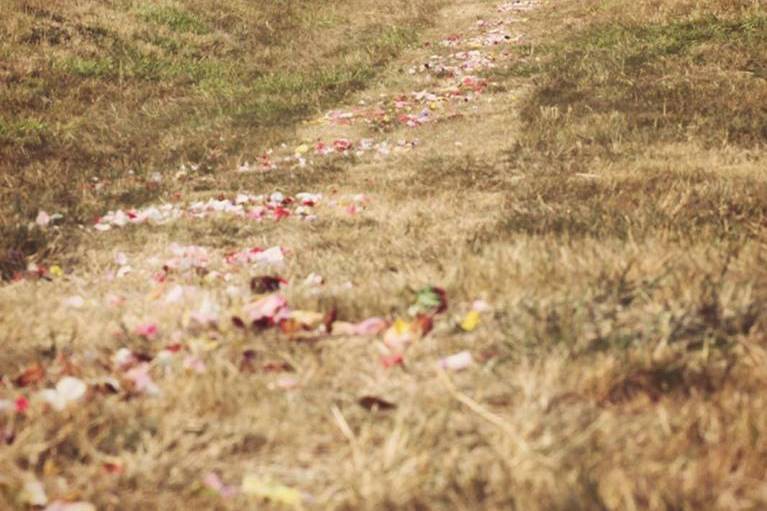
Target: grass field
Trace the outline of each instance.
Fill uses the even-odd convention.
[[[767,297],[765,141],[767,134],[767,4],[754,0],[543,1],[529,8],[528,2],[349,2],[282,2],[262,11],[244,2],[79,2],[70,14],[50,14],[34,2],[14,2],[0,28],[3,115],[0,128],[6,283],[0,295],[0,508],[81,502],[102,509],[404,509],[637,510],[760,509],[766,506],[767,406]],[[167,220],[141,220],[141,208],[121,219],[106,212],[149,205]],[[61,225],[36,226],[38,210],[64,213]]]
[[[250,157],[290,132],[295,123],[368,83],[390,59],[415,40],[417,30],[427,24],[432,3],[354,1],[345,7],[328,1],[261,2],[257,7],[245,1],[78,2],[52,8],[44,1],[11,0],[0,5],[0,171],[0,253],[0,269],[6,277],[22,268],[25,255],[47,256],[72,245],[72,228],[66,236],[55,237],[26,228],[40,208],[60,213],[66,226],[92,223],[106,204],[131,205],[163,196],[165,181],[186,165],[204,175],[226,168],[238,159]]]

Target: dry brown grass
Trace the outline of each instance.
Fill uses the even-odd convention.
[[[289,136],[294,124],[369,83],[384,64],[415,40],[417,30],[430,22],[427,15],[433,3],[355,1],[345,6],[322,0],[253,3],[244,1],[72,2],[54,6],[35,0],[10,0],[0,5],[0,271],[5,279],[24,266],[24,256],[42,260],[74,244],[78,224],[89,224],[107,207],[117,204],[128,206],[164,197],[168,187],[153,181],[154,173],[170,179],[182,165],[198,167],[196,174],[205,175],[231,169],[237,158],[251,158],[279,139]],[[40,208],[62,214],[66,233],[57,237],[26,227]]]
[[[207,362],[207,372],[153,369],[163,396],[103,395],[93,388],[83,403],[47,415],[37,402],[26,415],[0,415],[0,431],[15,433],[0,453],[0,503],[11,509],[25,476],[39,477],[51,497],[89,500],[103,509],[242,509],[279,507],[278,503],[241,496],[227,501],[205,489],[199,479],[211,470],[236,486],[248,472],[310,494],[306,509],[651,509],[655,510],[762,509],[767,503],[764,475],[767,450],[767,333],[765,252],[764,99],[767,84],[757,71],[767,65],[762,21],[767,14],[761,2],[659,0],[645,3],[617,2],[547,2],[511,27],[529,37],[493,75],[500,83],[495,92],[462,110],[463,117],[419,128],[420,148],[388,160],[344,159],[305,171],[244,175],[228,172],[174,184],[184,200],[238,191],[321,191],[331,198],[364,191],[371,198],[369,207],[352,218],[338,208],[323,207],[318,222],[257,223],[211,220],[85,234],[72,274],[53,282],[27,281],[0,288],[1,399],[32,392],[11,380],[35,361],[47,366],[46,387],[70,370],[89,382],[104,376],[109,358],[120,345],[151,354],[177,339]],[[247,268],[226,284],[194,274],[176,276],[163,288],[149,279],[172,242],[202,244],[217,254],[236,247],[283,245],[291,250],[283,275],[291,284],[285,292],[293,308],[326,311],[336,308],[342,320],[404,316],[416,290],[429,283],[445,286],[450,304],[431,333],[405,351],[405,367],[382,368],[379,339],[339,335],[301,342],[275,331],[245,332],[223,320],[217,329],[194,329],[186,318],[205,293],[221,306],[223,318],[237,313],[248,297],[229,294],[227,286],[247,287]],[[434,86],[400,71],[441,49],[411,49],[349,102]],[[478,15],[492,17],[492,2],[446,6],[424,40],[470,30]],[[476,330],[464,333],[454,326],[477,297],[493,305]],[[476,363],[464,372],[445,374],[435,367],[438,357],[469,349]],[[308,125],[296,129],[295,141],[349,134],[351,129]],[[175,306],[164,305],[161,298],[174,282],[196,287],[199,294]],[[106,281],[116,251],[126,252],[135,270],[122,280]],[[160,339],[148,343],[131,332],[149,318],[161,325]],[[282,374],[265,370],[286,364],[299,384],[287,390],[278,386]],[[370,411],[359,403],[364,396],[377,396],[396,407]],[[310,272],[325,277],[319,291],[301,284]],[[104,462],[120,462],[121,474],[106,474]],[[86,298],[80,309],[65,305],[72,294]],[[242,356],[250,349],[254,370],[242,370]],[[106,305],[114,292],[126,298],[120,308]],[[400,128],[390,138],[414,136]]]

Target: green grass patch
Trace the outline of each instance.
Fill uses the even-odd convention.
[[[540,85],[525,109],[527,120],[533,124],[540,122],[542,109],[554,107],[582,120],[594,115],[618,113],[627,119],[623,135],[626,139],[637,134],[645,141],[664,138],[685,139],[692,136],[713,144],[726,142],[747,145],[761,144],[767,139],[767,84],[762,77],[767,69],[767,16],[758,13],[734,18],[722,18],[710,15],[663,23],[612,22],[592,26],[562,43],[544,67]],[[600,140],[586,138],[587,142],[600,144]]]
[[[76,57],[70,57],[59,63],[60,69],[65,72],[78,77],[87,78],[105,78],[113,75],[114,69],[114,61],[109,57],[105,57],[92,59]]]
[[[51,135],[49,126],[43,121],[36,119],[31,119],[7,120],[0,119],[0,144],[6,144],[17,145],[29,148],[31,146],[38,146],[44,143],[47,137]]]
[[[173,31],[184,33],[186,32],[200,35],[209,33],[210,29],[203,20],[192,13],[173,6],[151,5],[151,4],[143,7],[140,11],[140,17],[145,21],[166,27]]]

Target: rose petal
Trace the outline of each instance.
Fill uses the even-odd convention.
[[[459,371],[468,368],[473,362],[473,358],[470,352],[466,351],[462,351],[453,355],[443,358],[439,361],[439,365],[444,369],[455,371]]]

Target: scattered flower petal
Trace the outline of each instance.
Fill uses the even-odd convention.
[[[30,403],[28,398],[24,396],[19,396],[14,402],[14,409],[16,413],[22,414],[27,412],[29,408]]]
[[[239,489],[235,486],[228,485],[223,482],[216,472],[208,472],[203,478],[203,484],[210,489],[225,498],[230,498],[235,496],[239,493]]]
[[[302,493],[295,489],[278,483],[275,483],[264,480],[253,474],[246,474],[243,479],[241,489],[243,494],[265,499],[275,503],[295,507],[300,507],[304,499]]]
[[[460,323],[460,328],[466,332],[470,332],[476,329],[480,322],[480,313],[476,310],[470,310],[466,315]]]
[[[142,337],[147,340],[152,340],[156,338],[159,332],[157,325],[153,323],[145,323],[147,324],[142,324],[136,327],[135,332],[138,336]]]
[[[91,503],[82,501],[72,502],[58,501],[54,501],[45,508],[44,511],[96,511],[96,506]]]
[[[39,396],[53,408],[58,411],[65,409],[70,403],[78,400],[84,396],[87,390],[87,385],[81,380],[77,378],[69,376],[65,376],[57,383],[55,389],[47,389],[40,391]]]
[[[471,353],[467,351],[463,351],[444,358],[439,361],[439,365],[444,369],[455,371],[459,371],[467,368],[472,365],[473,361]]]
[[[42,210],[40,210],[36,218],[35,222],[38,226],[42,227],[46,227],[50,224],[51,219],[48,213]]]
[[[19,495],[19,501],[23,504],[33,506],[44,506],[49,502],[44,488],[41,482],[36,479],[28,479],[24,484]]]

